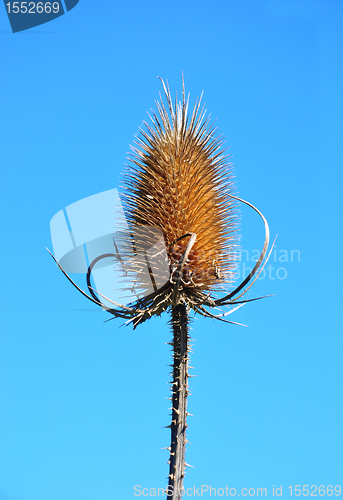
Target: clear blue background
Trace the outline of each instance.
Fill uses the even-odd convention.
[[[237,192],[262,210],[278,240],[271,262],[274,274],[256,283],[249,296],[276,294],[270,298],[242,307],[232,318],[249,325],[248,329],[201,318],[192,322],[194,346],[191,388],[187,462],[195,467],[187,470],[185,487],[209,485],[215,488],[254,488],[283,486],[283,497],[289,497],[288,485],[334,485],[343,483],[342,378],[342,164],[343,101],[342,94],[343,3],[339,0],[191,1],[82,1],[65,16],[26,32],[12,35],[4,6],[0,9],[1,245],[1,333],[0,500],[105,500],[134,498],[134,486],[164,488],[168,472],[166,447],[170,441],[168,388],[171,332],[167,317],[150,321],[134,331],[119,320],[103,323],[107,316],[75,291],[59,271],[44,248],[50,246],[49,219],[62,208],[85,197],[117,186],[129,146],[162,87],[156,75],[168,79],[172,92],[180,91],[182,70],[192,103],[203,89],[206,105],[226,139],[235,168]],[[254,212],[241,208],[241,245],[251,253],[263,243],[263,225]]]

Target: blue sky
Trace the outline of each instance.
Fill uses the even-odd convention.
[[[268,219],[272,236],[278,236],[270,274],[255,284],[248,297],[267,294],[275,296],[243,307],[231,319],[250,325],[244,328],[196,317],[192,322],[193,351],[191,388],[187,462],[195,467],[188,469],[184,487],[236,488],[263,488],[283,487],[283,496],[288,498],[291,485],[343,485],[342,380],[342,246],[343,74],[342,70],[343,4],[337,0],[193,1],[103,2],[82,1],[66,15],[31,30],[12,34],[5,8],[0,9],[1,225],[1,325],[0,500],[107,500],[136,498],[133,487],[162,488],[166,483],[169,439],[168,383],[171,359],[168,314],[133,330],[116,320],[103,324],[107,314],[93,307],[69,285],[46,251],[51,245],[49,220],[64,207],[83,198],[117,187],[129,146],[162,88],[158,76],[168,80],[173,94],[181,89],[182,70],[192,103],[203,90],[205,104],[225,138],[235,169],[237,193],[257,206]],[[263,245],[263,225],[255,213],[241,207],[241,243],[250,264],[252,254]]]

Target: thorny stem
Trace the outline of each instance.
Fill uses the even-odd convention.
[[[172,392],[172,413],[171,432],[170,465],[168,491],[167,500],[181,500],[181,495],[183,484],[185,465],[186,429],[188,382],[188,355],[189,349],[188,344],[189,340],[188,329],[188,316],[185,304],[178,304],[172,310],[173,344],[173,354],[174,360],[173,369]]]

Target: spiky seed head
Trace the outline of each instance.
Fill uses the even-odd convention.
[[[148,226],[157,228],[162,232],[167,250],[171,277],[169,286],[165,287],[164,297],[172,288],[179,263],[187,245],[188,238],[178,239],[188,233],[196,233],[196,240],[184,265],[180,282],[179,300],[190,303],[192,307],[207,293],[221,288],[231,282],[235,264],[234,251],[236,224],[236,210],[229,195],[233,192],[232,167],[222,146],[224,141],[216,135],[216,130],[201,107],[201,97],[197,101],[191,114],[188,113],[189,95],[186,100],[184,85],[182,103],[177,100],[173,104],[168,86],[162,81],[167,107],[160,94],[160,101],[156,103],[158,112],[150,115],[151,123],[145,123],[136,140],[130,158],[130,163],[124,172],[122,197],[127,220],[132,227]],[[170,305],[171,296],[163,304],[164,309]]]

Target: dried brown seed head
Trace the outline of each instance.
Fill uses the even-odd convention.
[[[127,219],[132,226],[142,225],[157,227],[162,231],[167,249],[171,273],[171,281],[174,281],[179,262],[187,246],[188,238],[177,239],[188,233],[196,233],[196,239],[183,268],[180,284],[180,293],[189,296],[198,291],[205,292],[217,289],[230,282],[235,261],[234,254],[236,223],[236,210],[229,195],[233,191],[232,176],[232,167],[222,147],[223,141],[216,136],[216,132],[205,113],[200,107],[201,97],[196,103],[191,115],[188,114],[188,100],[183,87],[183,100],[173,105],[169,89],[163,83],[167,107],[163,103],[162,97],[157,103],[158,113],[152,115],[150,124],[144,123],[145,127],[136,139],[136,145],[130,158],[131,164],[125,169],[123,184],[124,189],[123,198]]]

